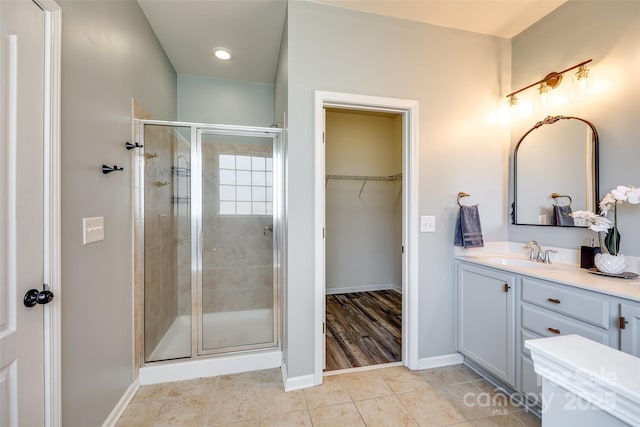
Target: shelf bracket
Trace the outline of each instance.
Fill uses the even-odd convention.
[[[360,190],[359,195],[358,197],[361,198],[361,195],[367,182],[368,178],[365,178]]]

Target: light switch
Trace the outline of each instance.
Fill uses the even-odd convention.
[[[421,216],[420,226],[421,232],[435,232],[435,216]]]
[[[86,244],[104,240],[104,217],[93,217],[89,218],[83,218],[83,244],[87,245]]]

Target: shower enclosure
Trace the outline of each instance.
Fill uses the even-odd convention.
[[[136,270],[143,287],[143,334],[143,363],[279,348],[279,292],[281,281],[280,257],[282,240],[282,146],[280,129],[137,120],[136,125],[138,140],[143,147],[137,150],[135,163],[136,207]]]

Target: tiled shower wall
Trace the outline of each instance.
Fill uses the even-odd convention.
[[[203,141],[203,288],[202,292],[203,304],[203,313],[253,310],[273,307],[273,232],[263,230],[272,224],[272,216],[230,215],[219,215],[218,159],[220,154],[272,155],[271,138],[268,144],[256,144],[226,143],[223,136],[216,136],[216,142],[212,142],[213,135],[208,135],[208,140]]]

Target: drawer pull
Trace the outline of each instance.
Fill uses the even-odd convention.
[[[560,330],[555,328],[550,327],[549,326],[548,331],[553,333],[556,334],[560,334]]]
[[[550,302],[556,304],[560,304],[560,300],[558,299],[552,298],[548,298],[548,302]]]

